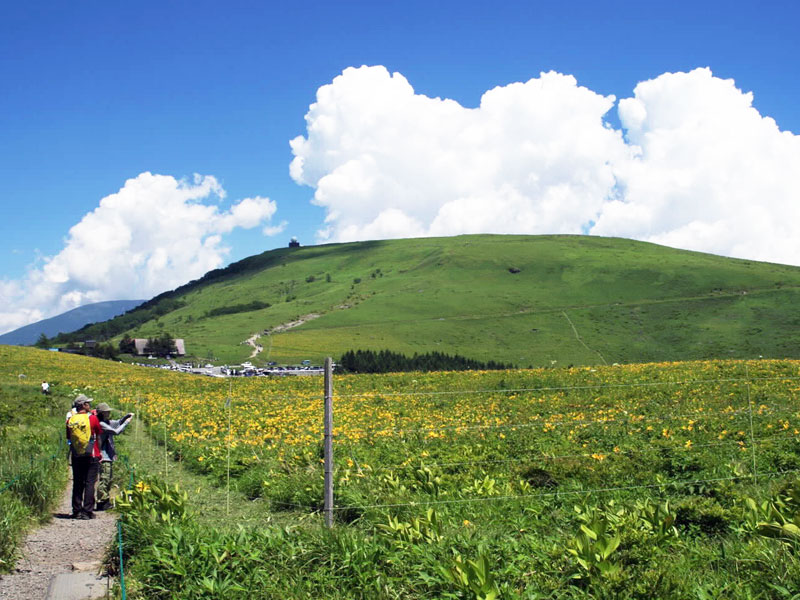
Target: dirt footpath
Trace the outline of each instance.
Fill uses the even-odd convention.
[[[22,554],[16,564],[16,569],[9,574],[0,576],[0,600],[43,600],[47,598],[51,582],[55,576],[82,572],[86,578],[95,579],[88,576],[99,571],[107,548],[116,535],[116,516],[110,512],[96,512],[95,520],[74,520],[70,518],[72,484],[70,480],[51,521],[41,527],[30,532],[22,546]],[[53,600],[57,597],[104,598],[107,581],[96,581],[90,588],[82,584],[84,590],[80,596],[61,595],[60,591],[49,597]],[[102,585],[103,595],[97,596],[96,591]],[[60,581],[70,578],[60,577]]]

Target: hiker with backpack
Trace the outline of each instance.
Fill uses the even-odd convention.
[[[90,412],[92,399],[82,395],[76,399],[76,413],[69,417],[66,426],[70,450],[73,479],[72,504],[72,518],[83,519],[94,519],[95,489],[101,455],[99,442],[102,431],[98,418]]]
[[[91,404],[92,398],[88,398],[85,394],[80,394],[74,399],[72,407],[66,414],[66,423],[73,416],[78,413],[78,407],[84,403],[85,401],[89,401]],[[90,410],[90,414],[96,415],[96,410]],[[67,437],[69,441],[69,435],[67,432]]]
[[[92,399],[83,394],[80,394],[74,399],[72,407],[66,414],[65,424],[68,424],[71,417],[78,413],[78,409],[87,399],[90,403]],[[70,446],[71,444],[70,439],[69,428],[66,429],[67,439],[67,457],[70,464],[71,464],[71,458],[72,454]],[[96,415],[96,411],[92,410],[91,413]]]
[[[114,436],[121,434],[131,421],[134,413],[128,413],[118,420],[110,420],[111,407],[105,403],[100,403],[96,409],[102,432],[100,438],[100,446],[101,456],[99,478],[97,489],[97,503],[96,510],[101,511],[106,510],[109,506],[113,472],[113,463],[116,458]]]

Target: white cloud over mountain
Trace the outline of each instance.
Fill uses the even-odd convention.
[[[224,236],[237,228],[253,228],[268,222],[276,210],[276,204],[265,197],[245,198],[224,211],[215,203],[225,198],[225,192],[214,177],[196,175],[191,182],[178,180],[170,176],[143,173],[127,181],[119,191],[102,199],[98,207],[70,229],[64,248],[59,254],[45,260],[42,266],[30,270],[24,280],[0,282],[0,327],[0,333],[86,304],[103,300],[147,298],[182,284],[222,265],[229,250],[223,242]]]
[[[619,101],[579,86],[573,77],[552,72],[485,92],[478,108],[466,108],[454,101],[417,95],[405,77],[381,67],[350,68],[320,89],[306,116],[307,135],[293,139],[290,172],[295,181],[315,188],[313,202],[326,208],[326,226],[319,234],[321,240],[338,241],[483,232],[506,233],[587,233],[619,236],[738,257],[800,265],[800,136],[780,131],[775,122],[752,107],[752,94],[737,90],[733,81],[715,78],[709,69],[663,75],[635,86],[633,97]],[[623,131],[612,128],[603,118],[617,104]]]
[[[752,105],[753,95],[737,89],[733,81],[715,78],[709,69],[698,69],[688,73],[665,74],[636,86],[633,97],[619,101],[619,116],[630,143],[636,150],[635,159],[617,164],[615,170],[625,189],[619,199],[607,203],[592,232],[604,235],[619,235],[684,248],[738,257],[800,265],[800,136],[781,131],[773,119],[761,116]]]
[[[784,130],[752,107],[753,95],[737,89],[733,81],[716,78],[709,69],[664,74],[635,86],[632,97],[619,100],[580,86],[572,76],[549,72],[523,83],[514,83],[485,92],[477,108],[466,108],[455,101],[418,95],[403,75],[378,67],[349,68],[321,89],[306,115],[307,133],[292,140],[290,173],[295,182],[314,187],[314,203],[325,208],[326,219],[318,241],[340,241],[481,233],[584,233],[631,238],[730,256],[800,265],[800,136]],[[68,232],[63,251],[42,261],[21,280],[0,280],[0,333],[90,302],[126,298],[149,298],[221,266],[229,251],[223,238],[238,228],[260,228],[265,236],[282,232],[287,222],[271,223],[277,205],[266,197],[245,198],[222,210],[225,192],[213,176],[196,176],[192,182],[144,172],[107,197]],[[605,118],[616,108],[622,128],[614,129]]]

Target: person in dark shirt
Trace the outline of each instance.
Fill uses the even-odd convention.
[[[97,503],[96,510],[100,511],[105,510],[109,507],[113,472],[113,463],[116,458],[114,436],[122,433],[131,421],[134,413],[129,413],[118,420],[110,420],[111,408],[107,403],[100,403],[96,409],[102,432],[100,439],[100,449],[101,453],[99,477],[97,492]]]

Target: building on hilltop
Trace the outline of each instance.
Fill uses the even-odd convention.
[[[296,237],[292,237],[289,243],[289,248],[301,247],[300,246],[300,244]]]

